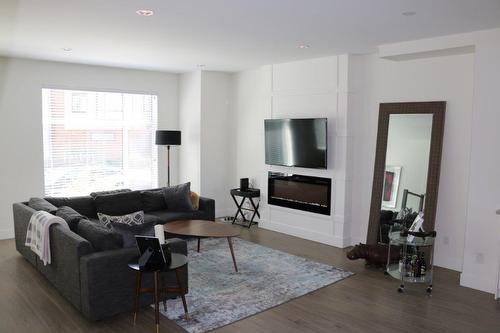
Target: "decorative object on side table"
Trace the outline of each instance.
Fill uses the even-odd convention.
[[[231,196],[237,207],[237,210],[233,218],[232,222],[234,225],[240,213],[244,222],[248,222],[246,218],[242,211],[245,210],[253,212],[252,216],[250,220],[248,220],[249,224],[247,226],[249,229],[254,222],[254,219],[256,215],[260,218],[259,208],[260,204],[260,190],[258,189],[249,188],[245,189],[239,188],[230,190]],[[251,202],[252,209],[247,208],[243,207],[244,203],[247,198]],[[255,198],[259,198],[259,203],[258,201],[257,206],[253,200]],[[242,197],[240,204],[236,198],[236,197]]]
[[[170,186],[170,145],[181,145],[181,131],[175,130],[157,130],[156,132],[155,145],[167,145],[167,186]]]

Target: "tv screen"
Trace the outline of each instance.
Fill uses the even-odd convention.
[[[265,156],[266,164],[272,165],[289,166],[311,168],[327,168],[327,118],[319,118],[317,119],[269,119],[265,120]]]

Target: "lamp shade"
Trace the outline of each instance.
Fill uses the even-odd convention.
[[[181,145],[181,131],[169,130],[157,130],[156,133],[155,144],[158,145]]]

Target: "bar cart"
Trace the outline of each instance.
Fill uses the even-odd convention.
[[[433,283],[433,254],[436,235],[436,231],[426,232],[413,232],[405,230],[401,230],[393,231],[391,227],[389,234],[389,242],[387,264],[386,269],[386,273],[396,279],[400,280],[400,285],[397,291],[401,293],[405,290],[405,283],[423,283],[427,284],[426,292],[431,296]],[[391,263],[391,249],[400,248],[400,259],[398,263]]]

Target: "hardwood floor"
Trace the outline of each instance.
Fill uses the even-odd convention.
[[[352,271],[355,275],[344,280],[282,305],[214,331],[218,333],[236,332],[240,333],[261,332],[265,333],[344,332],[449,332],[500,333],[500,302],[494,301],[492,295],[459,286],[459,273],[436,268],[433,297],[427,297],[422,286],[408,286],[404,294],[397,293],[397,281],[377,271],[366,269],[362,261],[350,261],[346,259],[344,250],[253,227],[249,230],[242,228],[242,238],[283,251]],[[137,326],[132,326],[132,314],[124,314],[99,322],[90,322],[83,318],[15,249],[13,240],[0,241],[0,333],[47,332],[64,332],[129,333],[154,332],[154,312],[150,309],[142,309],[137,319]],[[161,332],[186,332],[181,328],[160,315]]]

